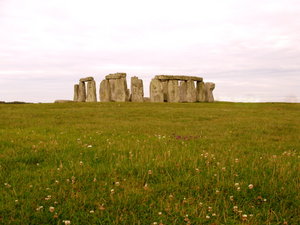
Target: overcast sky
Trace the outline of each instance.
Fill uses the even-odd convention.
[[[158,74],[194,75],[203,77],[205,81],[216,82],[215,99],[226,101],[279,101],[300,102],[300,0],[164,0],[57,0],[0,0],[0,101],[11,101],[52,102],[56,99],[73,99],[73,86],[81,77],[94,76],[98,88],[101,80],[109,73],[126,72],[128,83],[131,76],[137,76],[144,81],[145,95],[149,97],[149,85],[151,78]]]

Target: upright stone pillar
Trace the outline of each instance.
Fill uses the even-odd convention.
[[[143,85],[143,81],[137,77],[131,77],[131,101],[134,102],[142,102],[144,101],[143,96],[144,98]]]
[[[168,100],[168,80],[161,80],[162,86],[163,88],[164,102],[167,102]]]
[[[188,80],[187,83],[187,102],[196,102],[196,89],[194,83],[194,81],[192,80]]]
[[[86,102],[97,102],[96,89],[96,83],[93,79],[92,81],[88,81],[87,84],[87,95]]]
[[[122,78],[118,79],[110,79],[109,81],[111,93],[111,101],[118,102],[125,102],[127,98],[128,100],[127,85],[126,78]]]
[[[79,92],[78,94],[79,89],[79,85],[77,84],[75,84],[74,87],[74,94],[73,101],[76,102],[78,101],[78,96]]]
[[[153,102],[164,102],[163,86],[161,81],[157,79],[152,79],[150,83],[150,101]]]
[[[204,96],[206,96],[205,85],[203,81],[198,81],[197,84],[197,101],[200,102],[205,102],[206,97]]]
[[[100,84],[100,88],[99,93],[101,103],[102,102],[110,102],[111,100],[111,94],[109,80],[102,80]]]
[[[181,81],[180,83],[179,90],[180,102],[187,102],[187,81]]]
[[[126,101],[131,101],[131,94],[129,89],[127,89],[126,92],[126,100],[124,101],[128,102]],[[126,81],[126,85],[127,87],[127,83]]]
[[[85,82],[81,81],[79,82],[78,95],[78,102],[85,102],[86,100],[86,93]]]
[[[179,102],[179,91],[178,80],[169,80],[168,83],[168,102]]]
[[[213,93],[212,93],[215,87],[215,83],[210,82],[206,82],[205,85],[206,97],[205,101],[208,102],[214,102],[214,100]]]
[[[130,93],[130,92],[127,88],[126,73],[113,73],[115,74],[110,74],[105,77],[106,80],[102,81],[100,85],[100,97],[101,101],[105,101],[122,102],[129,101]]]

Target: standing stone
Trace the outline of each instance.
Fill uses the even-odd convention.
[[[74,94],[73,101],[76,102],[78,101],[78,96],[79,92],[78,94],[79,89],[79,85],[77,84],[75,84],[74,87]]]
[[[214,100],[213,93],[212,93],[215,87],[215,83],[210,82],[206,82],[208,83],[205,83],[206,99],[205,98],[206,102],[214,102]]]
[[[143,85],[143,81],[137,77],[131,77],[131,101],[134,102],[142,102],[144,101],[143,96],[144,98]]]
[[[187,102],[196,102],[196,90],[195,85],[193,80],[188,80],[187,83]]]
[[[168,80],[161,80],[161,81],[163,88],[164,102],[167,102],[168,100]]]
[[[203,81],[199,82],[201,81],[197,82],[197,101],[200,102],[205,102],[206,96],[205,85]]]
[[[125,99],[126,102],[131,101],[131,94],[129,89],[127,89],[126,92],[126,101]]]
[[[181,81],[180,83],[179,90],[180,102],[187,102],[187,81]]]
[[[168,102],[179,102],[179,91],[178,80],[169,80],[168,83]]]
[[[78,102],[85,102],[86,100],[86,93],[85,82],[81,81],[83,82],[79,82],[78,95]]]
[[[110,88],[111,92],[111,101],[118,102],[125,102],[129,98],[127,89],[127,85],[126,78],[120,78],[118,79],[109,79]]]
[[[96,89],[96,82],[93,80],[89,81],[87,83],[87,95],[86,102],[97,102]]]
[[[110,102],[111,100],[111,94],[109,80],[102,80],[100,84],[100,88],[99,93],[101,103],[102,102]]]
[[[164,102],[163,87],[162,82],[160,80],[156,79],[152,79],[150,83],[150,101],[153,102]]]

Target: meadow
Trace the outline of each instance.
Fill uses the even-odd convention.
[[[87,103],[0,105],[0,224],[70,224],[74,225],[99,224],[139,224],[156,225],[179,224],[300,224],[300,104],[268,103],[215,103]]]

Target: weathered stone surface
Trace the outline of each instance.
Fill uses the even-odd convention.
[[[128,92],[127,89],[127,85],[126,78],[121,78],[119,79],[109,79],[110,88],[111,92],[111,101],[118,102],[124,102],[128,100],[129,98]]]
[[[131,77],[131,101],[134,102],[142,102],[144,101],[143,97],[144,97],[143,85],[143,81],[137,77]]]
[[[85,82],[79,82],[78,95],[78,102],[85,102],[86,100],[86,91]]]
[[[100,84],[100,88],[99,93],[101,103],[102,102],[110,102],[111,100],[111,94],[109,80],[102,80]]]
[[[185,80],[202,81],[203,79],[204,78],[194,76],[190,76],[178,75],[157,75],[156,74],[155,79],[164,80]]]
[[[196,90],[195,85],[193,80],[188,80],[187,83],[187,102],[196,102]]]
[[[87,78],[82,78],[81,77],[80,82],[85,82],[92,81],[95,79],[92,77],[85,77]]]
[[[162,85],[163,89],[164,102],[167,102],[168,100],[168,80],[161,80]]]
[[[179,94],[180,102],[187,102],[187,81],[181,81],[180,83],[179,90]]]
[[[124,101],[131,101],[131,94],[129,89],[127,89],[126,92],[126,100]]]
[[[179,102],[179,91],[178,80],[169,80],[168,83],[168,102]]]
[[[117,79],[126,78],[126,73],[113,73],[115,74],[110,74],[105,77],[107,79]]]
[[[201,82],[197,82],[197,88],[196,86],[197,92],[197,101],[200,102],[205,102],[206,97],[204,96],[206,96],[205,85],[203,81]]]
[[[78,96],[79,86],[80,85],[76,84],[74,86],[74,94],[73,101],[77,102],[78,100]]]
[[[156,79],[152,79],[150,83],[150,101],[153,102],[164,102],[163,87],[162,82],[160,80]]]
[[[210,82],[206,82],[205,85],[206,97],[205,95],[206,99],[205,98],[206,102],[214,102],[214,100],[213,93],[212,93],[215,87],[215,83]]]
[[[87,84],[87,95],[86,102],[97,102],[96,89],[96,83],[93,79],[92,81],[88,81]]]
[[[55,100],[54,104],[55,103],[70,103],[75,101],[69,100]]]

